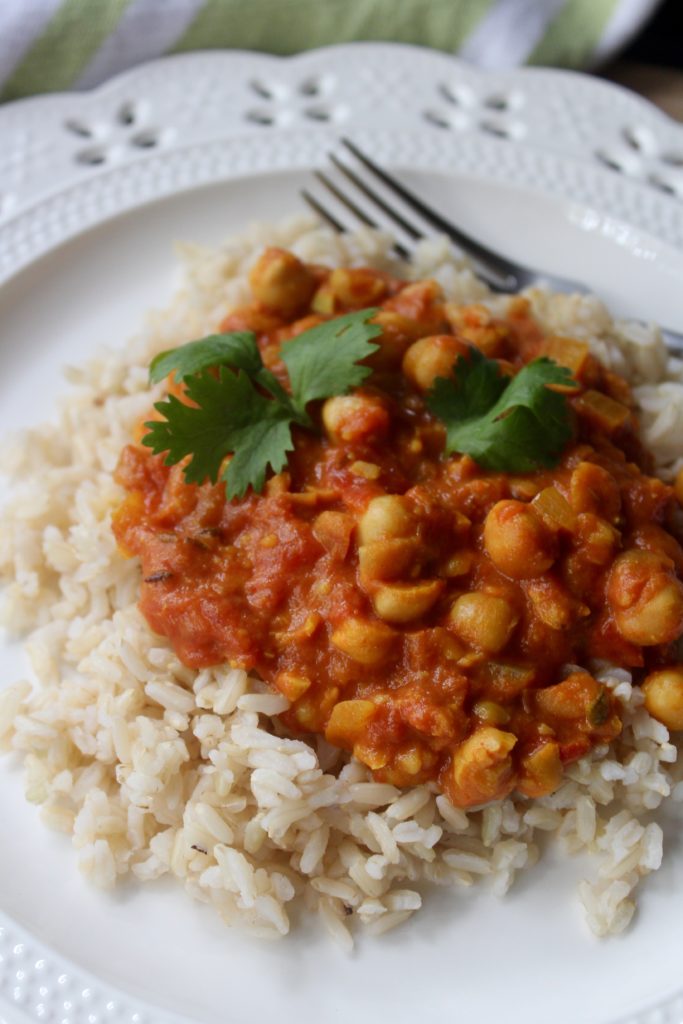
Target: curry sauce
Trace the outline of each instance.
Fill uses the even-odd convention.
[[[362,387],[311,408],[319,433],[296,428],[287,471],[270,478],[263,493],[228,503],[223,484],[187,484],[181,465],[171,467],[139,443],[123,451],[116,477],[128,493],[113,522],[120,549],[141,559],[143,577],[140,606],[152,629],[168,638],[180,659],[193,669],[225,662],[255,672],[292,702],[282,718],[292,732],[321,734],[371,767],[377,779],[403,786],[434,780],[457,806],[476,806],[516,790],[532,798],[549,793],[561,783],[564,766],[620,734],[619,704],[593,674],[598,660],[637,670],[644,680],[677,672],[675,645],[683,630],[683,553],[677,535],[674,491],[651,474],[650,458],[640,443],[631,395],[626,382],[600,365],[581,340],[544,335],[524,297],[510,301],[505,316],[494,316],[486,307],[449,304],[434,281],[407,282],[367,268],[334,270],[304,265],[289,253],[268,249],[251,273],[253,303],[228,315],[220,329],[254,331],[264,363],[288,386],[279,346],[311,325],[368,305],[378,307],[379,349],[368,361],[374,371]],[[474,346],[510,375],[541,354],[572,370],[574,435],[556,467],[522,475],[484,471],[467,455],[444,455],[445,430],[424,402],[435,379],[454,373]]]

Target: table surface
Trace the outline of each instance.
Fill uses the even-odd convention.
[[[617,61],[604,69],[603,76],[644,96],[672,117],[683,122],[683,71],[675,68],[658,67],[653,65],[636,63],[625,61]]]

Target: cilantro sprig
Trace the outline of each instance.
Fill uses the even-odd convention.
[[[150,367],[150,383],[159,383],[171,374],[184,386],[183,399],[171,394],[154,406],[161,418],[145,423],[148,431],[142,442],[171,465],[187,460],[183,471],[189,484],[224,479],[228,500],[243,497],[249,489],[262,491],[268,471],[281,472],[293,447],[292,426],[315,429],[307,407],[311,402],[347,392],[364,381],[372,369],[363,363],[379,346],[371,341],[381,333],[381,327],[371,321],[377,309],[366,309],[323,322],[282,345],[280,355],[289,375],[289,392],[264,365],[253,332],[244,331],[213,335],[157,355]],[[567,395],[576,386],[570,371],[547,358],[534,359],[511,378],[502,373],[499,364],[475,349],[458,359],[451,378],[438,378],[426,397],[427,408],[446,425],[446,453],[467,453],[485,469],[519,474],[554,465],[573,434],[572,417]]]
[[[427,397],[427,406],[446,425],[446,451],[469,454],[482,468],[500,472],[521,473],[554,466],[573,433],[571,412],[566,394],[553,390],[549,386],[572,390],[576,385],[570,370],[545,357],[535,359],[527,364],[512,378],[503,375],[498,364],[474,348],[466,357],[459,357],[452,378],[438,378]]]
[[[161,353],[155,357],[150,365],[149,376],[151,383],[159,383],[172,373],[179,383],[212,367],[228,366],[236,370],[242,370],[251,376],[256,376],[264,368],[253,332],[237,331],[226,334],[212,335]]]
[[[246,332],[213,335],[159,354],[150,365],[150,383],[158,383],[172,373],[185,387],[185,402],[172,394],[154,406],[161,418],[144,424],[149,429],[142,442],[157,454],[166,454],[165,463],[170,466],[189,458],[184,470],[188,483],[225,480],[228,500],[243,497],[251,486],[257,494],[262,490],[269,467],[275,474],[284,468],[293,446],[291,426],[313,427],[306,407],[314,400],[344,394],[361,383],[372,372],[370,367],[359,364],[379,347],[371,341],[381,333],[381,326],[368,322],[379,310],[373,308],[354,312],[320,324],[283,344],[280,355],[288,371],[291,394],[263,364],[254,333]],[[224,470],[222,466],[227,455],[233,455]]]

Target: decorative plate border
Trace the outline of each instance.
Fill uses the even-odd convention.
[[[304,168],[323,163],[331,144],[342,133],[350,133],[381,160],[395,166],[454,172],[517,185],[585,203],[683,249],[683,128],[643,100],[614,85],[576,73],[532,68],[502,73],[480,72],[448,56],[420,48],[359,43],[283,58],[240,52],[197,53],[166,58],[127,72],[92,93],[37,97],[0,108],[0,282],[65,240],[103,220],[153,199],[260,170]]]
[[[286,59],[244,52],[197,53],[168,58],[134,69],[90,93],[36,97],[0,108],[0,284],[64,241],[127,210],[177,192],[261,171],[307,169],[322,163],[339,134],[350,134],[382,162],[401,168],[444,171],[513,184],[586,204],[683,249],[683,127],[625,89],[579,74],[537,68],[498,73],[478,71],[447,55],[413,47],[361,43],[324,49]],[[190,1024],[182,1019],[115,990],[48,948],[0,911],[0,1024]],[[683,991],[663,1003],[622,1018],[618,1024],[678,1024],[683,1018]]]

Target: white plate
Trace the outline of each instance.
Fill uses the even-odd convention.
[[[442,55],[408,48],[359,44],[286,60],[243,54],[192,55],[140,68],[93,94],[36,99],[0,109],[0,432],[47,417],[59,389],[59,366],[84,359],[100,343],[122,344],[148,307],[164,303],[174,280],[173,242],[181,238],[215,243],[253,218],[274,219],[298,207],[298,189],[341,131],[350,134],[480,237],[553,272],[586,275],[617,313],[658,319],[683,331],[683,204],[680,198],[683,131],[651,107],[613,87],[571,74],[538,70],[483,76]],[[419,917],[381,941],[364,940],[348,959],[308,923],[279,946],[259,945],[225,929],[211,910],[193,903],[176,885],[124,886],[114,896],[99,894],[81,882],[68,841],[46,831],[23,799],[19,771],[6,759],[0,771],[3,834],[0,846],[0,1021],[105,1024],[195,1021],[204,1024],[354,1020],[364,1024],[382,1013],[397,1023],[450,1019],[565,1024],[681,1021],[683,821],[670,811],[665,866],[643,885],[638,920],[626,936],[599,944],[586,933],[573,890],[586,865],[549,855],[501,903],[486,893],[432,891]],[[16,645],[0,651],[2,678],[10,682],[23,668]],[[624,168],[608,170],[596,151]]]

